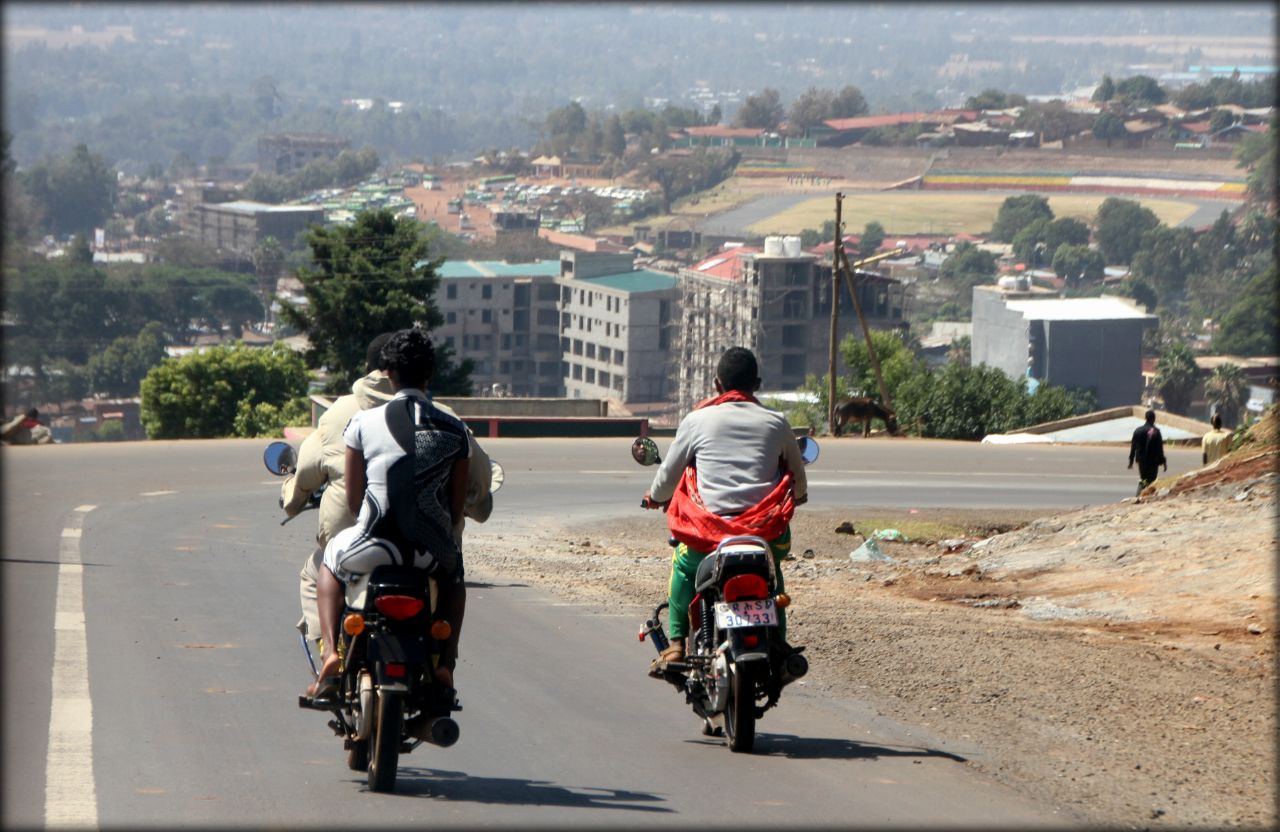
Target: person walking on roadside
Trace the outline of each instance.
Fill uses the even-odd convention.
[[[1202,464],[1207,466],[1215,462],[1230,451],[1232,431],[1223,428],[1221,416],[1215,413],[1211,420],[1212,430],[1205,434],[1202,440]]]
[[[1143,490],[1156,479],[1161,465],[1167,473],[1167,460],[1164,453],[1162,434],[1155,424],[1155,411],[1148,409],[1145,414],[1145,422],[1134,431],[1131,439],[1128,468],[1132,469],[1136,460],[1138,465],[1140,478],[1136,496],[1140,496]]]

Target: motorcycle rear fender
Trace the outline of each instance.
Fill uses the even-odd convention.
[[[371,662],[382,663],[394,663],[421,664],[426,662],[430,654],[437,649],[434,641],[424,635],[399,634],[386,632],[374,632],[370,634],[368,649],[368,657]]]
[[[768,647],[774,627],[753,627],[728,630],[725,647],[725,653],[735,662],[739,663],[761,659],[768,660]],[[756,635],[758,640],[755,646],[747,647],[744,642],[744,638],[749,635]]]
[[[389,682],[380,680],[377,686],[380,692],[384,694],[390,693],[409,694],[409,686],[402,682]]]

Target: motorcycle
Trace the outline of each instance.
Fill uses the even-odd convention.
[[[658,662],[657,676],[674,686],[703,722],[702,733],[706,736],[725,736],[731,752],[750,752],[754,746],[757,720],[778,703],[782,688],[805,675],[809,669],[802,647],[789,647],[778,632],[778,611],[791,605],[788,594],[777,592],[780,569],[766,540],[750,535],[725,537],[699,564],[695,581],[695,596],[689,607],[690,628],[683,661]],[[643,624],[637,640],[649,639],[660,656],[670,645],[662,615],[669,605],[664,599]],[[646,466],[661,463],[656,443],[646,436],[634,440],[631,453],[636,462]],[[806,466],[817,460],[819,448],[810,436],[798,439]],[[668,542],[674,547],[679,542],[671,537]]]
[[[299,707],[332,713],[328,726],[343,739],[349,769],[367,773],[368,788],[373,791],[394,791],[399,757],[425,742],[446,748],[457,742],[461,730],[451,714],[463,710],[452,689],[437,683],[433,671],[440,644],[451,635],[449,622],[434,617],[437,589],[422,569],[384,564],[346,585],[345,607],[339,636],[342,671],[337,694],[329,698],[299,697]],[[274,474],[284,476],[293,472],[297,454],[287,442],[271,442],[264,453],[264,465]],[[499,489],[504,477],[502,467],[492,460],[491,492]],[[304,635],[301,641],[314,678],[318,673],[310,645]],[[315,493],[304,509],[319,506]]]

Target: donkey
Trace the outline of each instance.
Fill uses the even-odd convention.
[[[894,411],[869,398],[855,396],[848,399],[836,407],[833,435],[840,436],[845,425],[852,420],[862,423],[864,437],[869,437],[872,418],[877,418],[883,421],[889,433],[894,436],[898,435],[898,425]]]

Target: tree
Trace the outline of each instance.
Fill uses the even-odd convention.
[[[411,219],[397,218],[389,208],[362,212],[347,226],[313,227],[305,234],[315,266],[299,271],[307,306],[282,305],[281,317],[311,341],[305,357],[310,367],[325,367],[330,371],[329,391],[345,391],[356,378],[363,374],[367,345],[377,334],[421,325],[430,330],[443,321],[432,301],[440,279],[434,273],[439,261],[429,260],[429,246],[421,226]],[[433,384],[436,393],[447,392]]]
[[[1000,110],[1010,106],[1006,94],[998,89],[990,88],[984,90],[978,95],[967,98],[964,103],[964,109],[991,110]]]
[[[1167,410],[1177,414],[1185,415],[1190,408],[1191,398],[1199,381],[1199,371],[1189,347],[1181,343],[1173,343],[1157,361],[1154,384],[1157,391],[1163,400]]]
[[[808,426],[816,432],[827,432],[830,396],[830,374],[825,374],[820,378],[814,374],[808,374],[799,392],[806,394],[815,400],[785,401],[769,399],[763,403],[768,407],[780,410],[785,413],[791,425],[798,427]],[[837,401],[842,401],[850,395],[848,383],[844,376],[837,376],[835,393]]]
[[[1230,110],[1220,109],[1214,111],[1210,118],[1209,125],[1209,129],[1212,134],[1216,134],[1225,129],[1235,124],[1236,120],[1234,115]]]
[[[833,119],[858,117],[866,114],[870,111],[868,104],[862,92],[858,87],[851,85],[846,85],[836,94],[831,107],[829,118]]]
[[[767,130],[774,130],[785,116],[785,111],[780,101],[780,94],[776,89],[766,88],[758,94],[748,96],[735,115],[734,124],[739,127],[761,128]]]
[[[1111,147],[1112,141],[1126,135],[1126,130],[1123,119],[1110,112],[1102,112],[1095,121],[1092,130],[1093,137],[1106,143],[1106,147]]]
[[[1084,283],[1100,283],[1105,275],[1105,265],[1102,255],[1097,251],[1082,245],[1068,244],[1058,247],[1052,259],[1052,269],[1057,276],[1064,279],[1069,287]]]
[[[798,135],[803,133],[808,128],[820,125],[826,120],[832,118],[835,95],[829,90],[821,90],[815,87],[811,87],[792,102],[787,119],[792,132]]]
[[[949,362],[940,371],[918,373],[906,380],[899,389],[894,402],[899,424],[918,425],[921,436],[953,439],[978,440],[991,433],[1007,432],[1038,423],[1067,417],[1088,404],[1089,396],[1042,383],[1034,395],[1029,393],[1021,379],[1012,379],[998,369],[985,365],[971,366]]]
[[[252,252],[252,261],[257,279],[257,283],[263,306],[263,318],[268,318],[278,279],[283,269],[285,261],[284,251],[279,241],[273,236],[268,235],[259,241]]]
[[[607,155],[620,159],[625,155],[626,147],[625,133],[618,115],[614,114],[609,116],[604,125],[603,152]]]
[[[22,177],[24,187],[44,219],[48,230],[59,236],[74,233],[89,234],[95,227],[101,227],[112,214],[117,188],[117,174],[100,155],[91,153],[85,144],[78,144],[68,157],[33,167]]]
[[[142,380],[151,369],[166,357],[166,338],[163,325],[154,321],[147,324],[138,335],[121,337],[112,342],[106,349],[91,356],[83,369],[88,391],[115,397],[131,397],[137,395]]]
[[[1093,225],[1095,238],[1106,262],[1113,265],[1128,265],[1139,248],[1144,233],[1161,225],[1160,220],[1154,213],[1137,202],[1109,196],[1098,208]]]
[[[292,399],[305,395],[307,390],[307,372],[301,356],[283,344],[277,343],[265,348],[253,348],[238,343],[165,360],[148,372],[141,384],[140,419],[151,439],[214,438],[237,435],[237,416],[262,404],[283,408]]]
[[[1104,103],[1111,100],[1115,95],[1116,91],[1116,87],[1114,82],[1110,75],[1104,75],[1102,79],[1091,97],[1091,101],[1095,103]]]
[[[1158,302],[1158,296],[1154,288],[1146,281],[1135,279],[1131,276],[1122,281],[1120,292],[1126,296],[1130,297],[1145,308],[1148,313],[1156,309]]]
[[[1217,412],[1222,416],[1224,424],[1233,425],[1237,423],[1242,409],[1248,397],[1248,388],[1247,381],[1240,367],[1230,362],[1217,366],[1205,384],[1205,394],[1217,404]]]
[[[1275,356],[1280,349],[1280,303],[1277,298],[1280,287],[1280,279],[1274,261],[1267,269],[1254,276],[1246,285],[1238,300],[1223,317],[1214,341],[1215,348],[1221,353],[1244,356]]]
[[[1167,99],[1166,93],[1154,78],[1140,74],[1122,80],[1116,84],[1116,95],[1130,105],[1156,105],[1164,103]]]
[[[1046,197],[1034,194],[1025,194],[1006,198],[999,209],[991,231],[991,238],[996,241],[1011,242],[1020,230],[1038,219],[1053,220],[1054,216]]]
[[[874,255],[884,242],[886,234],[884,227],[878,221],[871,221],[865,225],[859,246],[859,255],[864,258]]]
[[[1131,272],[1135,278],[1146,280],[1154,286],[1166,305],[1182,294],[1188,274],[1198,273],[1201,268],[1200,256],[1196,249],[1195,233],[1186,228],[1171,228],[1159,224],[1142,235],[1139,249],[1134,253],[1131,263]]]
[[[897,389],[905,380],[924,368],[899,334],[893,331],[871,330],[871,340],[876,352],[885,386],[892,402],[895,398]],[[866,345],[866,339],[860,335],[856,336],[850,334],[840,344],[840,353],[846,369],[851,393],[880,399],[880,390]]]

